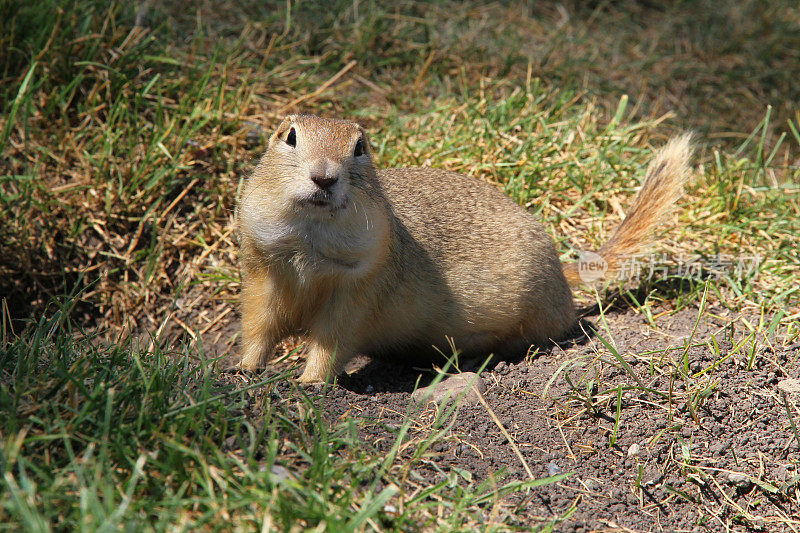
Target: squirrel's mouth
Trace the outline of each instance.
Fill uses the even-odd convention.
[[[347,198],[343,197],[340,202],[334,201],[333,195],[327,191],[319,191],[308,197],[299,201],[300,205],[305,207],[308,206],[315,209],[325,210],[332,213],[344,209],[347,204]]]

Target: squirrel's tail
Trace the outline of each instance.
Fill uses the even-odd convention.
[[[604,278],[608,280],[615,279],[624,260],[640,252],[651,243],[652,234],[654,229],[672,209],[682,193],[683,187],[690,174],[689,161],[693,153],[692,134],[688,133],[672,139],[655,156],[648,167],[644,183],[626,217],[614,234],[601,248],[596,254],[583,254],[579,262],[563,264],[563,272],[570,286],[574,287]]]

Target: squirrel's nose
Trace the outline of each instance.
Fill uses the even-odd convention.
[[[328,189],[338,181],[338,177],[329,177],[322,175],[312,176],[311,178],[314,183],[319,187],[324,190]]]

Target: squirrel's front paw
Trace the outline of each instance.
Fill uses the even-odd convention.
[[[306,366],[306,367],[301,375],[297,380],[300,383],[306,385],[323,383],[326,381],[327,375],[316,371]]]

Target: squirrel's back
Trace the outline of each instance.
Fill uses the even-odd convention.
[[[433,168],[397,168],[377,171],[377,176],[393,217],[393,248],[389,265],[402,279],[399,290],[409,293],[405,301],[415,301],[414,309],[400,308],[397,314],[410,313],[425,317],[439,331],[425,342],[441,344],[441,324],[449,324],[449,334],[462,350],[491,348],[522,336],[529,342],[539,342],[560,336],[573,325],[575,319],[572,298],[553,244],[540,222],[492,185],[473,177]]]

